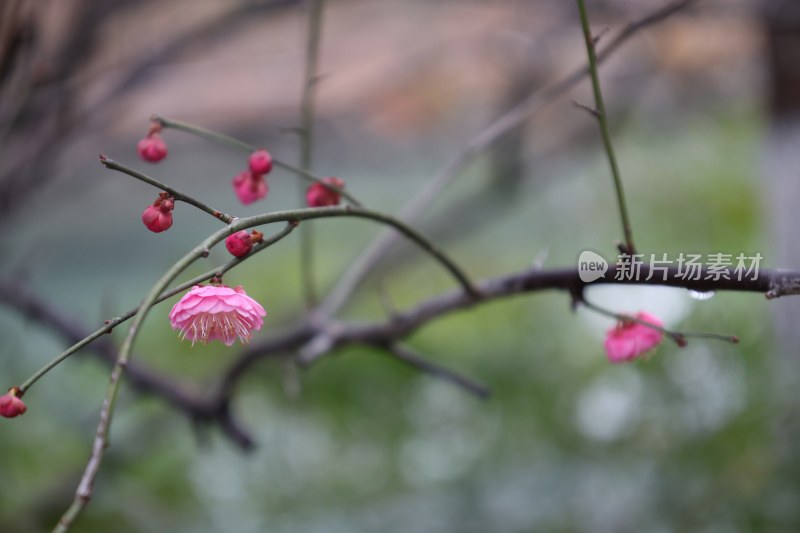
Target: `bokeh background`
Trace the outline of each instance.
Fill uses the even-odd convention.
[[[489,386],[493,395],[485,402],[364,347],[343,349],[304,371],[290,358],[260,362],[239,384],[233,407],[258,444],[245,454],[213,426],[200,426],[152,395],[123,390],[105,463],[91,502],[75,531],[275,532],[796,531],[800,526],[797,312],[791,302],[766,302],[761,295],[722,293],[701,301],[678,289],[606,287],[588,292],[591,300],[621,312],[646,310],[662,317],[670,328],[737,334],[740,345],[698,340],[681,349],[666,343],[648,360],[617,367],[606,362],[601,340],[613,321],[581,310],[573,314],[566,294],[547,292],[497,302],[434,321],[408,341],[420,352]],[[298,1],[5,0],[0,6],[0,265],[0,376],[4,387],[21,381],[65,348],[64,339],[15,304],[9,294],[23,289],[58,315],[89,330],[135,305],[166,268],[219,225],[206,215],[179,204],[171,230],[154,236],[141,226],[140,213],[156,196],[150,187],[98,165],[98,152],[143,170],[230,213],[249,215],[298,205],[297,180],[285,171],[272,172],[268,200],[243,208],[231,194],[230,179],[247,164],[241,153],[176,131],[165,132],[171,155],[156,167],[138,161],[135,148],[153,113],[200,124],[268,148],[283,160],[296,161],[307,11]],[[763,266],[797,268],[798,132],[794,114],[800,106],[800,19],[795,2],[704,0],[637,35],[610,58],[600,70],[639,249],[650,252],[762,253]],[[372,207],[393,213],[497,116],[586,62],[574,3],[552,0],[513,1],[328,0],[324,19],[313,170],[346,179],[347,188]],[[619,229],[613,190],[594,120],[571,102],[592,102],[586,80],[481,155],[414,225],[442,246],[476,278],[519,271],[540,260],[544,267],[572,266],[583,248],[612,256]],[[0,423],[0,532],[48,531],[66,507],[85,466],[109,368],[88,352],[77,355],[41,380],[26,397],[27,415]],[[387,255],[342,314],[343,319],[383,320],[382,292],[401,309],[453,287],[432,260],[407,245]],[[137,359],[179,385],[203,393],[236,355],[236,349],[180,344],[165,317],[173,299],[154,310],[136,347]],[[302,312],[296,234],[226,275],[228,284],[242,284],[270,313],[259,338],[269,338],[295,322]],[[318,283],[328,288],[380,228],[360,219],[315,222]],[[589,1],[594,29],[613,32],[667,2]],[[226,251],[217,249],[193,274],[226,261]]]

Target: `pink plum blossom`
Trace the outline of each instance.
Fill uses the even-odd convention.
[[[157,233],[162,232],[170,228],[173,222],[172,211],[174,207],[174,198],[165,196],[163,192],[154,203],[146,208],[142,214],[142,220],[145,226],[151,231]]]
[[[271,155],[265,150],[261,149],[252,153],[249,158],[249,169],[254,174],[267,174],[272,170],[273,162]]]
[[[2,396],[0,396],[0,416],[7,418],[13,418],[23,414],[26,412],[27,408],[25,404],[17,395],[17,388],[12,388],[9,392]]]
[[[608,359],[614,363],[626,362],[638,358],[659,344],[663,337],[663,331],[658,330],[630,320],[623,320],[607,332],[604,344]],[[663,322],[658,318],[646,312],[640,312],[635,315],[635,319],[663,328]]]
[[[179,330],[182,338],[191,340],[193,345],[198,341],[206,344],[211,340],[219,339],[227,346],[231,346],[238,337],[242,343],[248,343],[253,331],[258,330],[263,326],[263,319],[266,315],[264,308],[256,301],[247,295],[241,286],[233,288],[222,285],[199,285],[194,287],[175,304],[168,315],[173,329]]]
[[[337,205],[340,200],[340,194],[337,192],[326,187],[321,183],[313,183],[308,188],[306,192],[306,200],[309,207],[320,207]],[[320,181],[341,189],[345,186],[344,181],[336,177],[325,177]]]
[[[165,158],[168,152],[166,144],[157,132],[152,132],[138,142],[137,149],[140,158],[151,163],[156,163]]]
[[[250,235],[246,230],[242,230],[235,233],[226,238],[225,243],[227,249],[234,257],[244,257],[252,250],[253,244],[253,240]]]
[[[265,198],[268,192],[268,185],[262,174],[255,174],[248,170],[246,170],[237,175],[232,182],[233,189],[241,203],[245,205],[251,204],[257,200]]]

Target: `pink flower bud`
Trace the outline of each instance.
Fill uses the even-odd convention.
[[[146,208],[142,214],[142,220],[145,226],[151,231],[157,233],[164,231],[170,228],[173,222],[172,213],[174,206],[174,198],[166,196],[166,193],[162,193],[154,203]]]
[[[249,233],[244,230],[235,233],[226,238],[225,243],[227,249],[234,257],[244,257],[252,250],[253,242]]]
[[[165,158],[168,152],[167,147],[160,134],[156,132],[152,132],[138,142],[137,149],[139,156],[145,161],[152,163],[156,163]]]
[[[629,320],[622,320],[616,326],[607,332],[604,344],[608,359],[614,363],[630,361],[641,356],[659,344],[663,337],[663,332]],[[658,318],[646,312],[639,312],[635,318],[663,329],[663,322]]]
[[[234,190],[241,203],[245,205],[251,204],[257,200],[265,198],[268,192],[268,186],[262,174],[255,174],[250,171],[243,171],[233,179],[232,184]]]
[[[265,150],[261,149],[252,153],[249,158],[249,168],[252,173],[257,174],[266,174],[271,171],[273,164],[271,155]]]
[[[339,193],[326,187],[321,183],[317,182],[309,186],[306,192],[306,200],[309,207],[317,207],[338,205],[340,198]],[[344,181],[336,177],[325,177],[320,181],[334,186],[340,189],[344,187]]]
[[[16,388],[12,388],[9,392],[2,396],[0,396],[0,416],[7,418],[13,418],[23,414],[26,412],[27,408],[23,401],[18,397]]]

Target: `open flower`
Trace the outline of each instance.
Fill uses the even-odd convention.
[[[231,346],[238,337],[242,343],[248,343],[253,331],[258,330],[263,326],[263,318],[267,314],[261,305],[247,295],[241,286],[234,288],[223,286],[208,285],[204,286],[199,285],[194,287],[175,304],[170,312],[169,317],[173,329],[179,330],[182,338],[191,340],[193,344],[198,341],[207,344],[209,340],[221,340],[226,346]]]
[[[27,408],[24,402],[17,396],[19,390],[15,387],[12,387],[6,394],[0,397],[0,416],[7,418],[13,418],[23,414],[26,412]]]
[[[659,344],[663,337],[663,331],[651,328],[642,324],[629,320],[623,320],[607,332],[604,344],[608,359],[614,363],[626,362],[641,356]],[[640,312],[635,315],[635,319],[663,328],[663,322],[658,318],[646,312]]]

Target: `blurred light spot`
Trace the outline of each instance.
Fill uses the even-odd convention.
[[[684,292],[673,288],[652,286],[623,286],[599,285],[591,288],[587,291],[587,299],[597,305],[618,313],[632,314],[641,311],[646,311],[660,318],[668,329],[672,327],[684,319],[690,311],[694,301],[686,297]],[[586,322],[594,335],[598,338],[602,338],[607,330],[613,326],[613,321],[607,317],[594,312],[584,310],[579,316]]]
[[[599,440],[608,441],[614,440],[623,435],[639,416],[643,387],[638,373],[634,368],[615,367],[602,375],[584,389],[577,401],[576,415],[576,423],[579,430],[588,437]]]
[[[746,389],[741,361],[713,352],[710,347],[701,342],[692,342],[688,347],[677,351],[667,359],[666,366],[669,377],[683,394],[682,405],[677,411],[681,423],[689,433],[710,433],[715,431],[741,411],[745,404]]]

